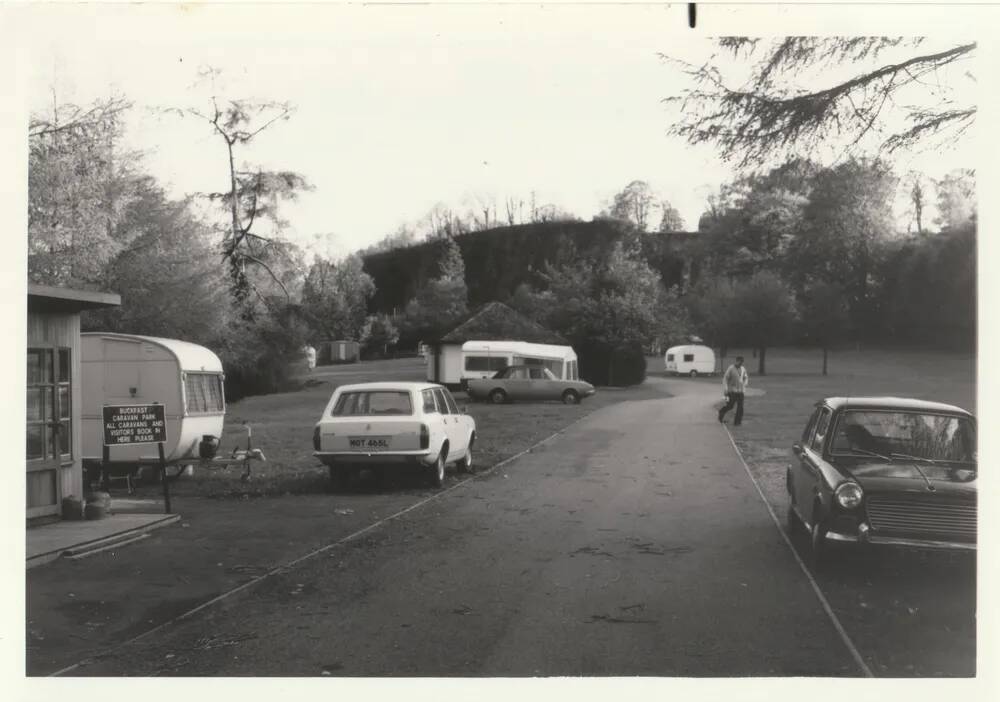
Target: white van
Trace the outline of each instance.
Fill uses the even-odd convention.
[[[546,367],[558,378],[564,380],[579,380],[577,355],[570,346],[539,344],[515,341],[468,341],[461,345],[443,345],[441,349],[440,372],[441,377],[434,377],[437,366],[434,354],[427,354],[427,380],[447,385],[463,385],[468,379],[483,379],[492,377],[497,371],[512,365],[534,365]]]
[[[158,403],[164,405],[166,424],[165,460],[168,464],[196,464],[204,450],[199,446],[205,437],[221,438],[225,417],[224,380],[222,364],[217,355],[207,348],[183,341],[142,336],[99,332],[81,334],[82,414],[82,457],[85,469],[92,469],[101,462],[103,445],[103,405],[142,405]],[[158,462],[157,444],[109,446],[109,459],[113,464],[150,465]]]
[[[688,375],[692,377],[716,373],[716,357],[714,351],[709,347],[702,345],[682,345],[669,348],[665,355],[665,372],[677,375]]]

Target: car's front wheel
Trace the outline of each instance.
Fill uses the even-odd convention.
[[[489,397],[490,401],[494,404],[503,404],[506,400],[507,396],[504,390],[497,388],[490,392]]]
[[[562,402],[565,404],[579,404],[580,400],[580,396],[575,391],[571,390],[566,390],[562,395]]]

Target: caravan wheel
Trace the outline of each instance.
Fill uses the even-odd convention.
[[[698,373],[697,370],[692,369],[689,373],[689,377],[694,378],[698,377]]]

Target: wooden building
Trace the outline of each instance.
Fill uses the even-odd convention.
[[[81,455],[81,408],[80,313],[84,310],[120,305],[120,295],[29,284],[27,292],[26,461],[26,515],[29,523],[60,517],[62,498],[72,496],[83,500],[84,490]]]

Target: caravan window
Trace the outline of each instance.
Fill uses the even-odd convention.
[[[221,375],[210,373],[186,373],[184,382],[186,401],[186,413],[191,414],[198,414],[219,413],[223,412],[225,407]]]
[[[694,354],[684,354],[683,357],[683,361],[686,362],[693,362],[694,360]]]
[[[506,358],[502,356],[465,356],[465,370],[472,371],[498,371],[508,366]]]
[[[675,359],[675,355],[673,354],[667,354],[667,361],[674,361]]]

